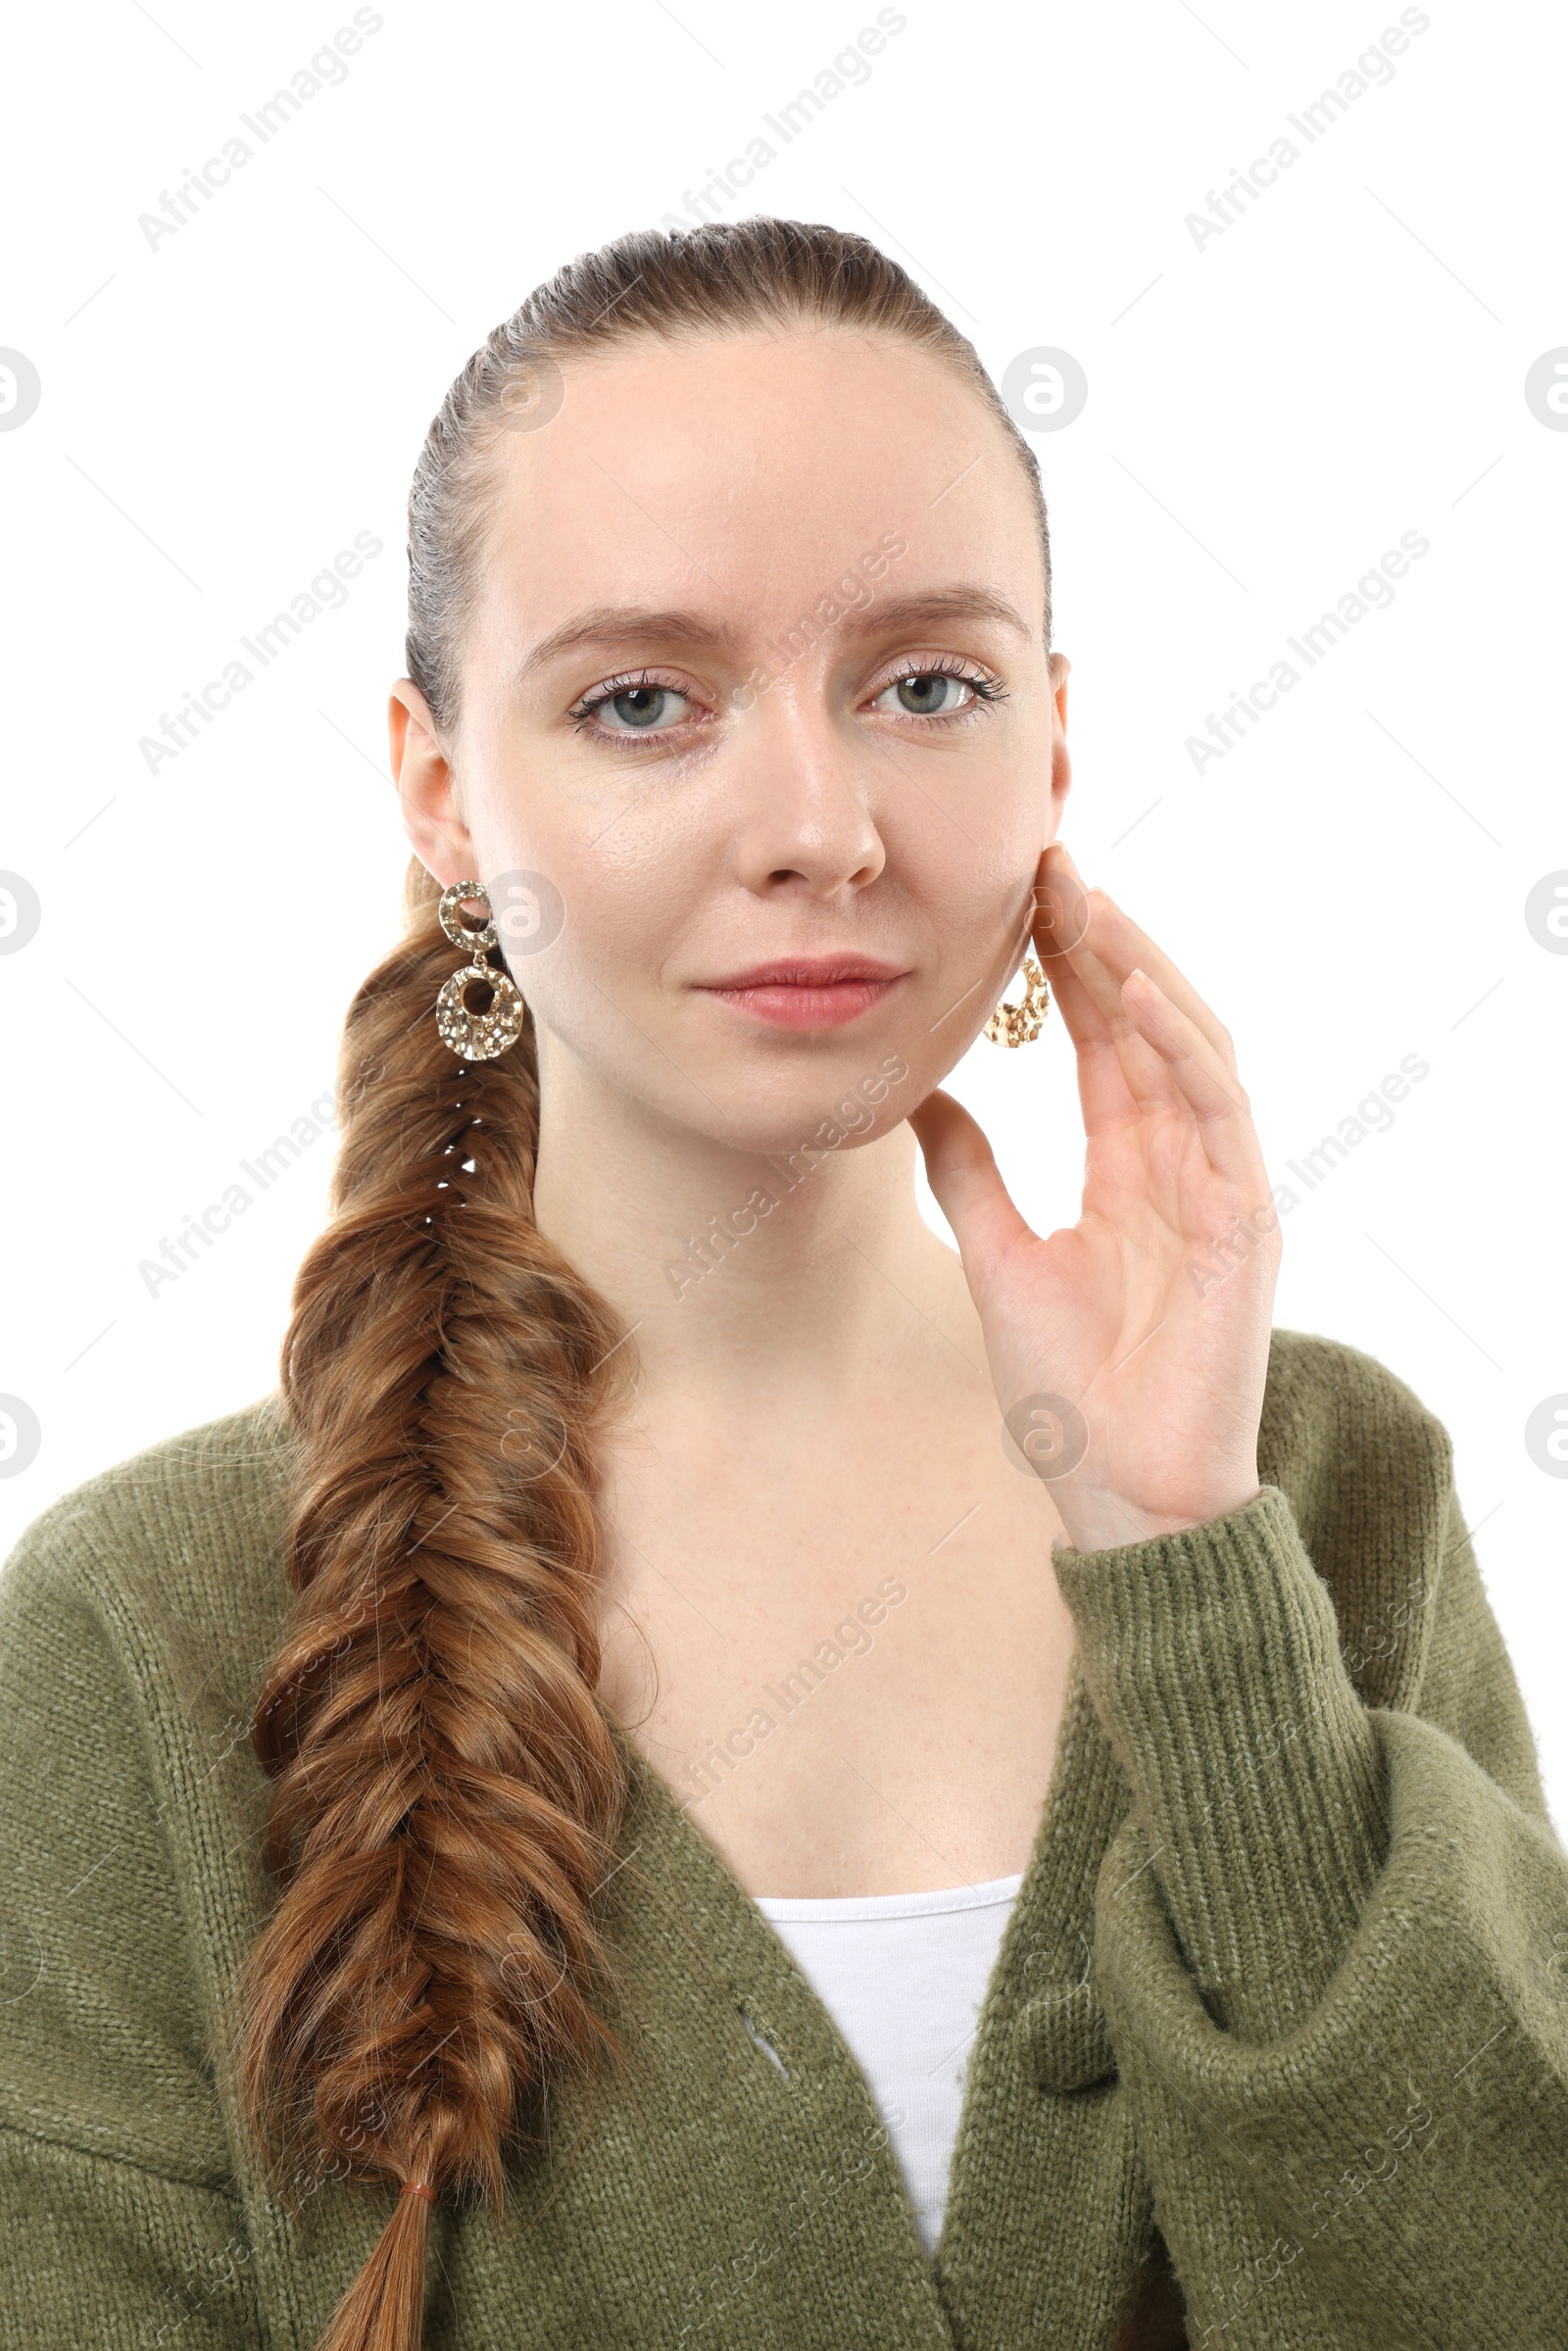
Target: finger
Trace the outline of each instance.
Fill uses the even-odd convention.
[[[1117,989],[1134,967],[1143,968],[1176,1006],[1194,1021],[1233,1071],[1236,1066],[1234,1039],[1175,962],[1107,893],[1099,889],[1087,893],[1065,845],[1055,841],[1045,855],[1049,860],[1036,896],[1047,899],[1047,935],[1060,935],[1069,945],[1093,932],[1093,946],[1113,976]],[[1087,919],[1080,901],[1090,908]]]
[[[1057,945],[1053,972],[1063,998],[1064,1018],[1071,1018],[1075,981],[1100,1014],[1115,1052],[1119,1084],[1103,1050],[1093,1060],[1081,1055],[1081,1089],[1092,1088],[1085,1096],[1086,1128],[1090,1133],[1128,1115],[1123,1096],[1143,1114],[1181,1112],[1187,1105],[1166,1062],[1130,1018],[1122,982],[1138,960],[1127,942],[1145,936],[1102,890],[1084,891],[1063,846],[1053,843],[1046,882],[1037,882],[1037,898],[1052,901],[1048,933]],[[1210,1039],[1224,1065],[1235,1071],[1229,1037],[1178,974],[1177,979],[1215,1034]],[[1206,1035],[1202,1020],[1188,1012]]]
[[[907,1117],[920,1145],[930,1188],[956,1240],[967,1272],[980,1275],[1031,1230],[1009,1197],[984,1131],[964,1106],[938,1088]]]
[[[1133,1022],[1123,999],[1121,980],[1100,955],[1096,942],[1104,905],[1103,893],[1084,894],[1078,941],[1058,949],[1051,967],[1051,983],[1078,1052],[1079,1088],[1087,1134],[1102,1133],[1143,1113],[1182,1108],[1182,1099],[1162,1059]]]
[[[1239,1186],[1255,1185],[1263,1175],[1262,1155],[1246,1092],[1197,1023],[1144,971],[1135,968],[1124,985],[1124,996],[1131,1015],[1142,1034],[1164,1062],[1177,1089],[1192,1112],[1208,1160],[1216,1172]]]
[[[1104,950],[1118,919],[1127,922],[1103,889],[1085,890],[1075,869],[1069,874],[1070,857],[1060,843],[1054,843],[1043,856],[1035,886],[1035,942],[1051,977],[1069,991],[1075,977],[1108,1030],[1124,1019],[1120,987],[1136,956],[1117,969]]]
[[[1034,902],[1013,952],[1020,961],[1032,940],[1047,969],[1050,985],[1076,1050],[1079,1092],[1087,1132],[1101,1132],[1139,1115],[1139,1102],[1126,1085],[1112,1027],[1133,1038],[1136,1048],[1159,1068],[1158,1060],[1138,1038],[1121,1003],[1119,983],[1095,962],[1075,973],[1063,950],[1066,940],[1079,938],[1090,919],[1087,896],[1075,882],[1052,891],[1040,881],[1047,852],[1037,867]]]
[[[1182,1101],[1161,1058],[1134,1023],[1117,985],[1096,958],[1092,970],[1085,968],[1079,949],[1070,963],[1064,956],[1054,967],[1050,983],[1077,1054],[1077,1082],[1086,1134],[1097,1137],[1135,1120],[1154,1108],[1178,1109]]]

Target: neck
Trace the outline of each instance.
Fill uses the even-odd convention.
[[[605,1089],[569,1055],[547,1053],[541,1083],[541,1131],[533,1200],[537,1227],[633,1329],[645,1400],[670,1396],[734,1412],[737,1380],[744,1379],[748,1412],[768,1393],[827,1403],[872,1382],[924,1319],[937,1317],[968,1353],[968,1295],[957,1256],[926,1224],[916,1200],[918,1145],[906,1122],[864,1140],[764,1152],[728,1147]]]

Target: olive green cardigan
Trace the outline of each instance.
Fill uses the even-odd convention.
[[[635,1756],[619,1867],[599,1896],[621,1978],[634,2073],[552,2098],[549,2154],[514,2165],[506,2213],[432,2214],[425,2340],[434,2351],[1146,2351],[1172,2344],[1319,2351],[1568,2344],[1568,1862],[1545,1814],[1532,1737],[1458,1508],[1444,1427],[1377,1361],[1326,1339],[1275,1332],[1261,1434],[1261,1495],[1221,1521],[1055,1564],[1079,1641],[1053,1785],[979,2022],[939,2255],[924,2256],[879,2117],[851,2053],[777,1937],[668,1788]],[[148,1449],[58,1500],[27,1529],[0,1579],[0,2333],[6,2351],[308,2351],[383,2227],[393,2190],[332,2180],[287,2205],[268,2198],[214,2022],[267,1903],[258,1844],[268,1787],[246,1738],[253,1697],[288,1603],[279,1543],[290,1432],[276,1396]]]

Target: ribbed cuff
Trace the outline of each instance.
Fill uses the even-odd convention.
[[[1342,1661],[1334,1600],[1306,1554],[1287,1496],[1268,1485],[1250,1503],[1209,1524],[1101,1551],[1055,1551],[1057,1581],[1074,1618],[1084,1680],[1130,1787],[1173,1929],[1212,2016],[1243,2040],[1282,2035],[1316,2003],[1345,1953],[1388,1849],[1386,1775],[1374,1728]]]

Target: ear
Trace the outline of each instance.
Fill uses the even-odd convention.
[[[388,710],[390,762],[400,801],[405,830],[416,857],[444,887],[476,874],[476,851],[461,812],[451,766],[440,743],[435,720],[419,688],[405,676],[392,685]]]
[[[1054,700],[1052,765],[1053,821],[1049,838],[1054,838],[1060,824],[1066,799],[1071,786],[1072,775],[1066,736],[1067,701],[1067,683],[1071,664],[1063,654],[1054,652],[1049,657],[1050,674]]]

